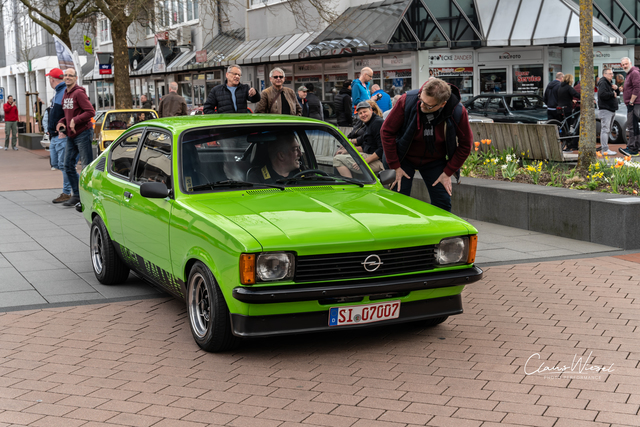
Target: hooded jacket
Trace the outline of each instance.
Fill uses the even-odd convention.
[[[423,126],[420,119],[420,108],[419,97],[415,97],[414,105],[409,106],[410,117],[405,121],[405,106],[407,98],[407,93],[403,94],[394,107],[381,128],[381,136],[385,157],[390,168],[397,169],[405,159],[417,168],[433,161],[442,160],[447,161],[444,171],[449,177],[461,168],[469,154],[473,143],[473,134],[470,127],[466,108],[460,104],[461,112],[460,119],[456,125],[453,119],[453,111],[459,103],[460,95],[458,88],[450,84],[452,92],[451,96],[434,121],[435,149],[432,153],[427,148],[423,134]]]
[[[338,126],[352,126],[353,122],[353,117],[351,111],[351,91],[348,87],[343,86],[340,91],[338,95],[334,98],[334,107],[336,111],[337,121]]]
[[[67,88],[64,93],[62,100],[62,108],[65,115],[57,122],[65,125],[66,129],[64,133],[69,137],[74,137],[91,127],[91,120],[96,113],[83,87],[76,84],[71,89]],[[73,132],[68,125],[73,118],[75,130]]]
[[[597,86],[598,92],[598,108],[601,110],[608,110],[606,111],[616,112],[618,108],[618,101],[619,89],[613,90],[612,83],[606,77],[600,78]]]
[[[66,86],[64,82],[62,82],[55,87],[55,94],[53,98],[48,120],[47,130],[51,138],[58,136],[58,132],[56,130],[56,126],[59,121],[64,117],[64,112],[62,106],[62,101],[65,92]]]

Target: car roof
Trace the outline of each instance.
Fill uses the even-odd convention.
[[[153,112],[157,114],[156,110],[150,109],[137,109],[133,108],[131,109],[122,109],[108,110],[104,113],[106,114],[119,113],[128,113],[135,112],[133,113],[146,112]]]
[[[332,126],[328,123],[323,121],[298,116],[273,114],[212,114],[210,115],[193,115],[161,118],[149,120],[142,122],[135,126],[147,126],[151,125],[167,129],[175,133],[180,133],[186,130],[203,127],[235,125],[283,124],[287,123],[294,124],[305,124]]]

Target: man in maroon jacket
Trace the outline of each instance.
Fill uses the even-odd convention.
[[[5,116],[5,150],[9,150],[8,149],[10,138],[11,133],[12,135],[11,141],[13,150],[18,150],[16,145],[17,135],[17,123],[19,119],[17,106],[14,101],[13,96],[9,95],[7,98],[7,102],[3,105]]]
[[[62,101],[64,116],[58,123],[56,127],[57,132],[67,135],[67,141],[65,151],[65,169],[73,194],[69,200],[63,203],[63,206],[75,206],[80,200],[79,196],[78,179],[76,168],[76,160],[79,153],[84,168],[93,160],[92,140],[93,132],[91,125],[91,119],[95,115],[95,111],[83,87],[77,85],[77,75],[75,70],[70,68],[64,72],[64,80],[66,88]]]
[[[415,170],[419,170],[429,193],[431,204],[451,212],[451,198],[452,190],[451,177],[463,164],[470,152],[473,142],[473,135],[469,124],[467,110],[459,103],[460,95],[458,89],[440,79],[431,78],[418,90],[409,91],[399,99],[381,128],[381,136],[386,162],[390,168],[396,170],[396,179],[391,185],[391,189],[397,188],[402,194],[410,195]]]
[[[640,126],[638,122],[640,118],[640,91],[640,73],[637,67],[631,66],[631,60],[627,57],[623,57],[620,62],[621,66],[627,74],[623,92],[623,99],[627,108],[627,126],[629,130],[629,136],[626,148],[619,148],[619,151],[626,156],[638,156],[640,148]]]

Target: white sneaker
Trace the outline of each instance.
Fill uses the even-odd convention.
[[[602,153],[604,155],[611,156],[615,156],[617,153],[616,152],[611,150],[608,150]]]

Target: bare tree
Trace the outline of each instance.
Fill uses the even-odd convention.
[[[132,23],[142,17],[148,19],[153,17],[154,4],[154,0],[95,0],[96,4],[99,9],[111,23],[111,31],[114,61],[113,68],[115,100],[115,107],[119,109],[132,108],[132,97],[130,84],[128,43],[127,38],[127,32]]]
[[[594,161],[596,157],[595,153],[596,137],[596,124],[594,104],[593,43],[593,0],[580,0],[580,61],[581,113],[578,168],[582,170],[587,171],[589,167]]]
[[[49,33],[58,37],[72,50],[70,33],[74,26],[95,14],[98,10],[93,3],[93,0],[80,0],[77,2],[74,0],[18,0],[27,8],[29,18],[31,19]]]

